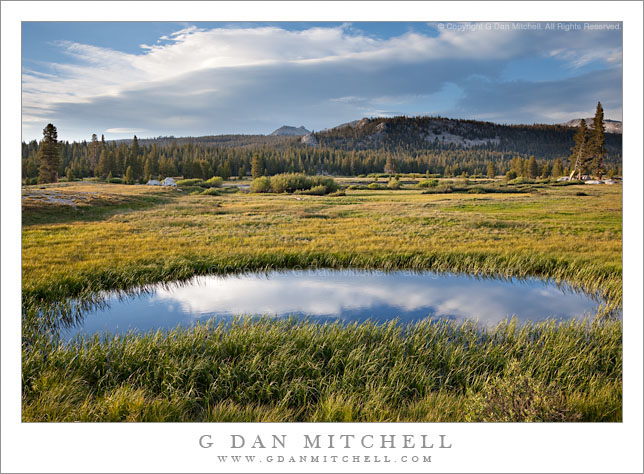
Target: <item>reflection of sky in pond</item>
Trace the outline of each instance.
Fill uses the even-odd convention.
[[[515,316],[521,321],[539,321],[547,318],[566,319],[587,315],[597,309],[599,304],[583,294],[563,290],[555,285],[538,280],[519,281],[515,280],[477,279],[469,276],[431,273],[344,271],[317,270],[310,271],[272,272],[268,274],[257,274],[198,277],[182,284],[156,285],[149,293],[120,299],[117,295],[108,300],[109,308],[88,313],[81,327],[67,331],[67,336],[107,331],[121,333],[131,329],[146,331],[157,328],[171,328],[181,325],[189,325],[215,317],[226,318],[236,314],[286,316],[290,315],[307,316],[315,320],[363,321],[369,319],[380,322],[395,318],[405,321],[415,321],[426,317],[476,320],[485,325],[493,325],[511,316]]]

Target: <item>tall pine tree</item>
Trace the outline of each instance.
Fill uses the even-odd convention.
[[[264,165],[263,160],[257,152],[252,156],[251,163],[251,174],[253,179],[261,176],[265,174]]]
[[[57,138],[57,130],[55,126],[50,123],[43,130],[43,139],[40,146],[39,153],[39,159],[40,163],[38,179],[38,183],[49,183],[58,181],[58,169],[60,165],[61,159],[60,149]]]
[[[581,179],[582,172],[586,169],[589,162],[589,135],[585,120],[582,118],[578,129],[574,136],[575,145],[572,149],[572,153],[569,158],[571,165],[572,172],[571,170],[570,178],[577,174],[578,179]]]
[[[89,145],[89,157],[92,168],[96,171],[100,155],[100,148],[98,140],[96,134],[92,134],[91,141]]]
[[[592,160],[592,172],[597,175],[600,180],[602,176],[606,171],[604,165],[605,146],[604,123],[604,116],[603,109],[600,102],[598,102],[595,115],[593,121],[593,128],[590,132],[589,143],[589,154]]]
[[[490,162],[488,165],[487,170],[487,174],[488,178],[492,179],[496,177],[497,171],[494,162]]]

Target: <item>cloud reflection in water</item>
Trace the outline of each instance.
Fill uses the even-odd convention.
[[[109,308],[88,313],[81,327],[69,331],[67,335],[71,337],[78,333],[89,334],[106,331],[122,333],[132,329],[144,331],[161,328],[173,328],[180,325],[187,326],[214,316],[225,317],[238,314],[287,316],[292,315],[306,316],[314,320],[364,321],[368,319],[380,322],[395,318],[405,321],[413,321],[429,317],[455,319],[459,321],[470,319],[491,326],[513,315],[521,321],[535,321],[551,318],[562,320],[586,315],[597,309],[600,304],[586,295],[563,290],[553,284],[547,284],[539,280],[518,281],[514,280],[480,279],[461,275],[426,273],[312,270],[239,275],[198,277],[187,282],[155,286],[150,292],[120,299],[115,296],[109,301]]]

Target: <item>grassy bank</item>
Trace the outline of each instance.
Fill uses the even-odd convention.
[[[278,320],[239,320],[230,327],[204,326],[162,334],[116,337],[104,342],[94,337],[71,346],[55,345],[42,351],[28,351],[23,354],[23,420],[28,421],[496,421],[621,421],[621,323],[616,321],[590,324],[568,323],[542,323],[518,329],[512,324],[503,324],[490,331],[470,325],[420,323],[405,329],[393,324],[345,326]]]

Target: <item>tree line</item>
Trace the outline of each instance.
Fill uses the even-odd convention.
[[[54,182],[62,178],[73,180],[92,177],[104,180],[119,179],[128,183],[139,183],[170,176],[175,177],[207,179],[213,176],[225,178],[271,176],[283,173],[325,174],[355,176],[373,173],[404,174],[408,173],[429,174],[449,177],[462,175],[473,176],[546,177],[597,171],[601,175],[621,175],[621,156],[609,155],[606,151],[601,104],[599,105],[592,130],[583,122],[574,136],[575,143],[569,156],[561,154],[552,159],[536,157],[530,154],[495,150],[484,147],[462,148],[408,148],[382,146],[376,149],[346,149],[323,145],[316,147],[306,146],[294,140],[282,140],[273,144],[257,142],[243,146],[226,146],[218,142],[190,141],[165,138],[161,143],[153,140],[142,144],[135,135],[131,141],[108,141],[93,134],[89,141],[75,142],[58,142],[56,126],[48,124],[43,131],[43,139],[22,144],[22,176],[25,183]]]

